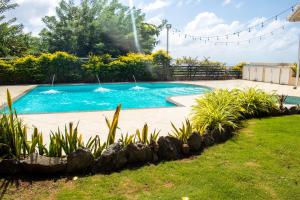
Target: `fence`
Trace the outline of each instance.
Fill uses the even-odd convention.
[[[226,69],[222,69],[219,65],[218,67],[216,66],[211,65],[207,66],[170,66],[170,76],[171,76],[173,80],[218,80],[237,79],[241,79],[242,77],[242,72],[237,70]]]

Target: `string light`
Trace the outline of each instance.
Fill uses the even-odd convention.
[[[249,27],[244,30],[241,30],[237,32],[229,33],[225,35],[209,36],[198,36],[186,35],[185,39],[186,38],[188,37],[191,38],[199,38],[200,41],[202,37],[203,38],[206,38],[207,40],[216,38],[218,40],[221,38],[226,38],[228,41],[228,37],[231,35],[238,35],[238,38],[240,33],[246,30],[248,30],[249,33],[254,29],[257,27],[261,27],[262,28],[266,27],[265,25],[272,21],[276,20],[277,21],[279,16],[281,16],[288,12],[292,11],[292,13],[295,9],[296,4],[284,10],[279,13],[278,13],[272,17],[269,18],[257,24],[253,25]],[[173,28],[175,30],[173,33],[173,34],[182,32],[179,29]],[[284,27],[283,28],[284,30]]]

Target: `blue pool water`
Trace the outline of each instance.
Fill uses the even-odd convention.
[[[299,105],[300,103],[300,97],[290,96],[288,96],[285,102],[285,104],[292,104]]]
[[[122,104],[122,109],[131,108],[145,108],[168,107],[177,106],[167,100],[168,97],[173,96],[197,94],[201,94],[209,91],[210,89],[203,87],[188,84],[166,83],[139,83],[136,85],[133,83],[121,83],[119,84],[102,84],[102,87],[98,84],[68,85],[39,86],[29,92],[16,101],[13,106],[16,108],[17,112],[22,114],[39,113],[66,112],[85,111],[108,110],[115,109],[118,104]]]

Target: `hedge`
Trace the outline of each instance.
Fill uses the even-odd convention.
[[[130,53],[125,56],[121,56],[113,60],[110,55],[103,55],[101,56],[91,55],[88,60],[84,62],[74,55],[69,54],[65,52],[56,52],[52,54],[48,53],[44,53],[38,56],[29,55],[27,56],[10,60],[0,60],[0,84],[37,84],[50,83],[54,74],[56,75],[56,83],[94,82],[98,81],[97,80],[96,76],[99,76],[101,81],[108,82],[133,81],[133,74],[138,81],[147,81],[154,80],[156,76],[153,72],[156,67],[156,65],[161,63],[161,59],[165,59],[166,53],[162,51],[158,51],[151,55],[147,55],[139,53]]]

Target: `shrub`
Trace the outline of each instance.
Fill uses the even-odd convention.
[[[240,119],[247,118],[260,117],[265,116],[272,115],[274,111],[278,110],[278,102],[276,94],[269,94],[259,89],[254,88],[250,88],[245,90],[238,90],[236,89],[231,91],[227,90],[217,90],[210,93],[206,94],[202,97],[196,99],[196,105],[192,107],[192,121],[194,126],[197,130],[203,134],[206,130],[215,132],[224,133],[227,129],[232,130],[238,127]]]
[[[149,55],[142,54],[138,53],[130,53],[125,56],[121,56],[115,60],[110,63],[109,62],[110,72],[110,81],[131,81],[133,80],[132,76],[134,75],[135,76],[137,80],[143,80],[145,81],[152,80],[151,68],[152,66],[152,57]]]
[[[38,63],[38,59],[34,56],[30,55],[24,57],[18,58],[12,61],[14,69],[15,80],[19,83],[25,84],[26,83],[39,83],[43,77],[42,77],[40,68]]]
[[[111,55],[107,54],[106,54],[102,56],[90,55],[88,61],[82,65],[85,72],[85,81],[91,82],[92,80],[93,82],[97,81],[96,75],[98,75],[101,81],[108,81],[109,79],[110,74],[109,73],[108,63],[109,63],[111,59]]]
[[[52,54],[42,54],[38,59],[38,64],[41,69],[41,71],[43,75],[43,79],[42,81],[50,83],[50,81],[54,73],[56,76],[56,81],[59,82],[67,82],[65,83],[76,82],[80,80],[81,80],[83,69],[82,71],[81,64],[79,58],[73,55],[69,54],[65,52],[56,52]]]
[[[241,62],[231,68],[233,69],[234,70],[242,71],[244,66],[248,63],[245,62]]]
[[[11,63],[7,61],[3,60],[0,59],[0,85],[9,84],[13,83],[14,81],[12,77],[13,77],[13,67]]]
[[[162,50],[158,50],[154,52],[151,55],[153,59],[153,63],[156,65],[161,65],[165,66],[165,65],[169,64],[172,58],[166,51]]]
[[[236,100],[236,96],[232,92],[228,90],[217,90],[206,94],[202,97],[196,99],[196,105],[192,107],[192,122],[194,127],[202,134],[204,134],[206,130],[213,131],[218,131],[221,133],[225,132],[227,127],[233,129],[238,127],[238,122],[241,116],[240,111],[241,108],[239,104]]]
[[[267,93],[262,90],[254,88],[249,88],[245,90],[236,90],[232,91],[236,96],[237,102],[238,100],[241,107],[241,114],[246,118],[259,117],[263,116],[268,115],[278,108],[277,104],[278,102],[277,97],[275,94],[271,94]]]

